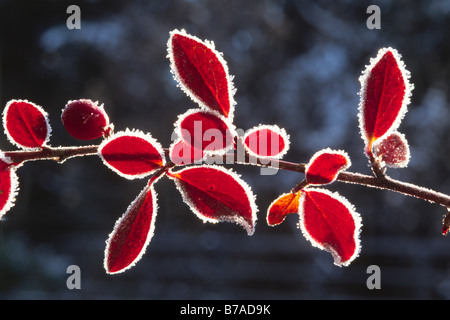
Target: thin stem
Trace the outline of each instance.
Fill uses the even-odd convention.
[[[384,174],[376,176],[371,176],[347,171],[339,174],[336,180],[338,181],[397,192],[406,195],[418,198],[450,208],[450,196],[427,188],[393,179]],[[36,160],[52,160],[61,163],[70,158],[98,154],[98,145],[92,145],[88,146],[60,147],[57,148],[47,147],[37,150],[28,151],[26,150],[4,152],[4,155],[16,164]],[[306,164],[302,163],[296,163],[275,159],[264,159],[246,155],[243,159],[234,153],[234,164],[254,165],[264,167],[291,171],[304,174],[306,169]],[[164,149],[167,157],[169,152],[168,149]],[[227,161],[229,157],[224,156]]]

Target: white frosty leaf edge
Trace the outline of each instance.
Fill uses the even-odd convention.
[[[103,148],[115,139],[126,136],[140,138],[144,140],[153,146],[157,151],[160,155],[164,166],[165,162],[165,157],[164,150],[161,145],[156,139],[152,137],[150,133],[145,133],[139,130],[135,129],[131,130],[127,128],[125,131],[119,131],[113,134],[103,141],[100,145],[98,149],[98,155],[106,166],[118,174],[118,175],[130,180],[135,179],[140,179],[145,177],[153,173],[157,168],[150,171],[139,174],[126,174],[120,171],[106,161],[102,153]]]
[[[27,150],[38,150],[47,145],[47,144],[50,139],[52,130],[49,121],[49,117],[47,112],[40,106],[34,103],[27,100],[17,99],[13,99],[8,101],[3,112],[3,127],[7,137],[10,142],[14,145],[22,149]],[[12,104],[17,103],[21,103],[23,102],[31,105],[41,113],[45,120],[46,124],[46,136],[44,141],[41,147],[30,147],[24,146],[19,143],[13,138],[8,129],[7,122],[7,114]]]
[[[307,176],[308,171],[311,165],[315,162],[318,157],[322,155],[327,153],[332,154],[338,154],[344,156],[346,159],[347,163],[343,168],[342,166],[339,170],[338,169],[334,178],[329,184],[335,181],[340,172],[342,172],[349,168],[351,165],[351,161],[349,156],[345,151],[341,150],[334,150],[330,148],[326,148],[316,152],[311,158],[305,168],[305,176]],[[314,185],[320,185],[318,184],[310,183],[308,181],[309,184]],[[325,184],[320,184],[321,185],[327,185]]]
[[[414,85],[409,82],[411,76],[410,73],[406,68],[404,63],[401,59],[401,54],[399,54],[397,50],[389,47],[379,49],[376,58],[371,58],[370,63],[362,73],[359,79],[361,85],[361,89],[359,93],[360,99],[358,110],[359,126],[361,135],[367,147],[368,143],[366,135],[366,130],[364,124],[364,118],[363,111],[368,79],[372,70],[385,54],[390,51],[393,55],[396,61],[405,84],[405,95],[398,115],[391,127],[382,137],[378,138],[379,141],[398,128],[407,111],[407,106],[409,105],[412,94],[412,90],[414,89]]]
[[[233,83],[233,76],[230,76],[228,66],[226,61],[223,57],[223,53],[219,52],[215,48],[214,42],[206,40],[204,41],[200,40],[198,37],[188,34],[184,29],[180,30],[175,29],[170,32],[170,36],[167,45],[168,54],[167,56],[170,61],[170,66],[171,72],[179,86],[187,95],[189,97],[203,108],[209,110],[211,110],[200,98],[196,96],[194,92],[184,83],[181,76],[180,76],[176,66],[171,43],[172,43],[172,38],[176,35],[180,35],[191,39],[204,45],[214,53],[219,61],[222,65],[224,69],[226,75],[228,86],[228,94],[230,106],[230,110],[227,117],[231,122],[233,119],[235,106],[236,104],[234,97],[236,90]]]
[[[332,255],[334,260],[334,264],[338,266],[348,266],[354,259],[358,257],[361,250],[360,234],[362,225],[362,220],[360,215],[356,211],[354,207],[347,199],[336,192],[332,192],[326,189],[311,188],[307,188],[302,193],[299,200],[299,226],[301,230],[303,235],[313,246],[318,248],[322,250],[328,251]],[[355,251],[349,260],[342,262],[339,255],[331,246],[327,245],[323,245],[315,240],[309,233],[304,223],[305,214],[304,209],[304,203],[307,191],[319,192],[327,195],[343,204],[347,208],[351,215],[355,224],[355,228],[353,236],[356,246]]]
[[[18,177],[16,172],[17,166],[15,166],[11,165],[7,170],[8,170],[10,174],[11,184],[11,191],[5,204],[3,208],[0,209],[0,221],[4,216],[15,204],[16,196],[18,195],[19,189],[19,182]],[[0,161],[2,161],[9,164],[11,162],[9,158],[7,158],[3,152],[0,152]]]
[[[290,147],[290,137],[287,133],[285,129],[280,127],[276,125],[266,125],[260,124],[246,131],[242,139],[245,150],[251,155],[256,157],[268,159],[272,158],[273,159],[281,159],[288,151]],[[249,148],[245,142],[246,138],[253,133],[265,129],[270,130],[281,136],[284,141],[285,145],[284,149],[279,152],[278,154],[270,156],[266,156],[260,155],[254,152]]]
[[[108,274],[116,274],[121,273],[135,266],[137,262],[141,259],[145,252],[154,234],[155,225],[156,217],[158,209],[157,200],[157,194],[154,188],[154,184],[160,177],[150,180],[148,184],[130,204],[124,214],[120,218],[116,220],[113,230],[109,235],[106,241],[106,247],[104,253],[104,268]],[[146,240],[139,254],[135,258],[131,264],[126,267],[115,272],[108,271],[107,263],[107,259],[110,245],[110,241],[116,234],[122,221],[125,219],[136,203],[141,197],[146,197],[150,191],[152,198],[152,206],[153,210],[152,214],[152,218],[150,222],[150,226],[149,231],[147,235]]]
[[[233,222],[242,226],[246,230],[248,235],[253,235],[256,224],[258,209],[256,203],[256,197],[253,193],[250,186],[236,173],[232,170],[215,165],[201,165],[197,166],[192,166],[173,172],[173,174],[177,174],[187,170],[194,170],[198,168],[215,170],[220,171],[230,176],[242,187],[249,202],[252,216],[253,226],[249,225],[245,219],[239,216],[230,217],[226,216],[215,219],[209,218],[203,215],[197,208],[195,204],[184,189],[178,178],[172,176],[172,172],[173,171],[169,171],[168,177],[173,180],[182,197],[183,201],[187,204],[193,213],[204,222],[216,223],[221,222]]]

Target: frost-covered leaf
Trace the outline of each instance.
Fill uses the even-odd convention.
[[[280,158],[285,155],[289,148],[289,137],[283,128],[282,129],[275,125],[260,125],[247,131],[243,138],[244,146],[250,154],[260,157],[265,157]]]
[[[48,116],[42,107],[26,100],[10,100],[6,105],[3,114],[3,125],[8,138],[11,142],[21,148],[32,149],[43,147],[48,142],[51,133],[51,129],[48,120]]]
[[[238,176],[233,171],[217,166],[207,166],[194,166],[186,168],[176,172],[169,172],[168,174],[174,181],[184,200],[196,215],[205,222],[210,222],[214,223],[223,221],[234,222],[240,225],[246,230],[249,235],[253,234],[257,217],[256,215],[257,209],[255,203],[255,198],[249,186]]]
[[[334,263],[339,266],[347,266],[357,257],[360,251],[360,243],[359,236],[361,224],[361,219],[358,213],[356,213],[352,205],[344,198],[336,193],[332,193],[327,190],[306,188],[302,190],[299,207],[300,221],[299,225],[305,237],[315,246],[331,253],[334,259]]]
[[[215,111],[228,118],[232,118],[234,106],[234,91],[232,79],[229,75],[227,65],[220,52],[215,49],[213,42],[202,41],[196,37],[188,34],[183,30],[181,31],[175,30],[170,33],[170,38],[168,42],[168,56],[171,62],[171,71],[183,90],[196,102],[201,106]]]
[[[203,150],[196,149],[182,140],[183,139],[178,139],[171,145],[169,155],[170,153],[170,158],[173,163],[177,165],[197,163],[197,162],[201,162],[204,157],[204,153]]]
[[[396,131],[379,141],[378,140],[374,146],[374,153],[376,157],[382,160],[384,164],[390,167],[397,168],[403,168],[407,166],[409,162],[410,158],[410,154],[409,147],[408,143],[404,135]]]
[[[65,128],[72,137],[82,140],[92,140],[101,137],[110,131],[109,117],[105,111],[103,104],[98,106],[98,103],[88,99],[78,99],[80,100],[69,101],[66,105],[62,112],[61,119]]]
[[[378,53],[377,57],[371,60],[370,64],[363,73],[360,78],[361,85],[360,100],[360,127],[362,136],[366,143],[367,152],[370,153],[373,143],[387,134],[397,129],[407,109],[413,87],[409,82],[410,74],[405,68],[400,56],[396,50],[391,48],[382,48]]]
[[[287,215],[294,213],[298,213],[299,205],[299,199],[302,191],[299,191],[295,193],[291,193],[293,192],[283,194],[273,201],[270,205],[268,209],[267,216],[267,222],[269,226],[273,226],[281,224],[285,219]]]
[[[134,266],[138,260],[140,260],[146,249],[154,233],[156,215],[157,213],[157,196],[154,187],[155,179],[151,178],[147,186],[146,186],[129,206],[123,216],[116,221],[114,229],[108,238],[105,251],[104,266],[107,273],[112,274],[119,273]]]
[[[3,153],[0,153],[0,219],[4,216],[9,209],[14,205],[15,198],[18,192],[18,179],[16,173],[16,167],[8,161],[5,157]]]
[[[142,178],[150,174],[165,165],[164,151],[160,144],[149,134],[145,134],[139,131],[133,131],[127,130],[118,132],[114,134],[103,142],[99,147],[99,156],[103,159],[105,164],[118,174],[128,179]]]
[[[337,177],[339,173],[348,168],[351,164],[349,156],[345,152],[332,150],[327,148],[317,152],[311,159],[306,168],[306,179],[308,184],[317,185],[322,185],[332,183]]]
[[[234,147],[234,139],[235,133],[233,125],[229,123],[226,119],[214,112],[197,109],[192,109],[181,115],[175,125],[182,140],[197,150],[203,150],[207,154],[222,154]]]

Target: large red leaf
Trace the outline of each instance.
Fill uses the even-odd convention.
[[[141,259],[154,233],[155,222],[157,211],[156,193],[153,186],[157,179],[151,179],[147,185],[130,205],[122,217],[118,219],[113,230],[108,239],[105,252],[104,266],[108,274],[113,274],[122,272],[134,266],[137,261]]]
[[[205,222],[213,222],[213,223],[225,221],[234,222],[242,226],[246,230],[249,235],[253,234],[257,217],[256,214],[257,210],[254,197],[249,186],[239,177],[233,172],[218,166],[192,166],[176,172],[168,172],[169,176],[174,180],[178,189],[182,195],[184,200],[195,214]]]
[[[3,125],[8,138],[14,144],[22,148],[38,148],[43,146],[49,141],[51,130],[48,120],[48,115],[41,107],[31,102],[24,100],[10,100],[6,106],[3,115]]]
[[[339,266],[347,266],[356,258],[360,250],[360,245],[359,236],[361,224],[361,219],[358,213],[355,212],[353,207],[346,199],[335,193],[332,193],[326,190],[310,189],[302,189],[299,207],[300,221],[300,227],[305,237],[315,246],[331,253],[334,259],[334,263]]]
[[[118,174],[128,179],[132,179],[145,177],[164,165],[164,152],[160,144],[148,134],[141,133],[143,132],[126,130],[114,134],[108,139],[103,142],[98,149],[99,155],[104,161],[106,165]]]
[[[382,48],[375,59],[371,59],[371,63],[366,69],[360,78],[361,85],[360,100],[360,126],[363,137],[366,143],[367,150],[370,154],[372,145],[375,141],[390,132],[398,128],[400,122],[406,111],[413,86],[409,82],[409,73],[405,68],[400,56],[396,50],[391,48]]]
[[[14,201],[18,191],[18,179],[16,173],[16,167],[8,162],[2,154],[0,154],[0,219],[4,216],[7,211],[14,205]]]
[[[226,117],[231,118],[235,102],[233,99],[234,91],[231,78],[228,73],[228,67],[220,52],[216,51],[212,42],[202,41],[196,37],[189,35],[183,30],[182,31],[174,30],[171,34],[168,44],[168,56],[171,62],[171,70],[183,90],[196,102],[202,106],[218,112]]]
[[[284,130],[275,125],[261,125],[251,129],[244,135],[243,139],[244,145],[248,152],[253,155],[260,157],[268,157],[281,158],[288,151],[289,147],[289,137]]]
[[[351,162],[348,156],[345,152],[341,151],[336,151],[329,149],[324,149],[317,152],[311,159],[306,168],[306,179],[309,184],[318,185],[322,185],[332,183],[337,177],[340,172],[346,169],[350,166]]]
[[[233,126],[224,118],[213,112],[197,109],[193,109],[180,116],[175,125],[178,128],[181,139],[186,143],[198,150],[202,150],[210,154],[222,154],[234,147],[234,138],[235,134]]]
[[[294,213],[298,213],[299,206],[299,202],[301,191],[297,191],[299,192],[293,193],[292,192],[283,194],[273,201],[270,205],[268,209],[267,216],[267,222],[269,226],[273,226],[281,224],[285,219],[287,215]]]

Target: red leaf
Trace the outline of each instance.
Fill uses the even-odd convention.
[[[12,165],[4,156],[3,154],[0,154],[0,219],[4,216],[9,209],[14,205],[14,201],[16,196],[18,192],[18,179],[16,173],[16,166]]]
[[[331,183],[335,181],[339,173],[344,170],[348,168],[351,164],[350,160],[348,156],[345,152],[341,151],[334,151],[330,149],[325,149],[316,153],[311,159],[309,163],[306,168],[306,179],[309,184],[318,185],[322,185]]]
[[[172,72],[183,90],[196,102],[202,106],[218,112],[228,118],[232,118],[233,109],[235,103],[233,99],[234,92],[232,80],[228,73],[228,67],[220,52],[216,51],[212,42],[202,41],[196,37],[189,35],[183,30],[182,31],[174,30],[171,34],[168,44],[168,56],[170,59]]]
[[[385,48],[380,50],[376,58],[371,60],[371,63],[364,72],[360,78],[361,85],[360,100],[360,125],[363,138],[366,142],[367,152],[371,152],[372,145],[374,142],[390,132],[397,129],[406,110],[413,86],[409,82],[409,73],[405,68],[400,56],[396,50],[391,48]]]
[[[251,129],[245,134],[243,139],[245,148],[247,149],[250,154],[260,157],[269,157],[280,158],[288,151],[289,147],[289,137],[286,133],[284,129],[280,129],[278,126],[272,125],[261,125]]]
[[[359,214],[355,212],[353,206],[344,198],[337,194],[325,190],[307,189],[303,189],[299,207],[300,219],[300,227],[305,237],[315,246],[331,253],[334,259],[334,263],[339,266],[347,266],[356,258],[360,250],[359,234],[361,225],[361,220]]]
[[[175,182],[178,189],[182,195],[184,200],[196,215],[205,222],[210,222],[214,223],[223,221],[234,222],[242,226],[246,230],[249,235],[253,234],[256,221],[256,210],[255,200],[250,188],[244,181],[231,171],[217,166],[194,166],[175,172],[169,172],[168,174]]]
[[[410,154],[409,147],[408,143],[404,135],[396,131],[381,140],[377,142],[374,146],[375,156],[381,159],[387,166],[395,168],[402,168],[407,166],[409,162],[410,158]]]
[[[49,141],[51,130],[48,120],[48,115],[41,107],[31,102],[24,100],[10,100],[6,106],[3,115],[3,125],[8,138],[12,143],[22,148],[38,148],[43,146]]]
[[[198,150],[203,150],[208,154],[216,153],[222,154],[234,147],[234,139],[235,133],[232,125],[228,123],[224,118],[212,112],[197,109],[193,109],[180,116],[179,119],[175,125],[179,131],[179,135],[185,143]]]
[[[126,130],[114,134],[100,145],[99,150],[99,156],[103,159],[105,164],[118,174],[128,179],[142,178],[150,174],[164,165],[164,153],[160,144],[148,134],[141,133],[143,132]]]
[[[181,139],[179,139],[172,144],[170,148],[170,158],[173,163],[177,165],[197,163],[197,162],[201,162],[204,157],[203,151],[194,148],[190,145],[185,142]]]
[[[103,104],[99,106],[98,102],[94,102],[88,99],[79,99],[81,100],[69,101],[62,112],[61,119],[65,128],[72,137],[83,140],[92,140],[101,137],[110,131],[109,122],[109,118],[104,109]]]
[[[156,193],[153,186],[156,179],[151,179],[147,185],[130,205],[122,217],[117,220],[113,232],[110,234],[105,251],[104,266],[108,274],[113,274],[122,272],[134,266],[137,261],[141,259],[154,233],[156,215],[157,211]]]
[[[273,226],[281,224],[285,219],[287,215],[294,213],[298,213],[299,205],[299,199],[301,194],[301,190],[296,193],[291,193],[293,192],[283,194],[276,199],[271,204],[268,209],[267,218],[267,222],[269,226]]]

